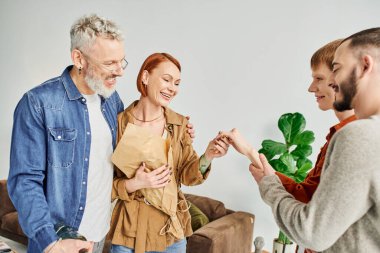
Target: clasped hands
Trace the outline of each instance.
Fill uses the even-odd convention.
[[[264,176],[266,176],[275,174],[275,171],[269,163],[266,158],[263,154],[259,154],[245,139],[238,130],[234,128],[230,131],[221,131],[217,137],[218,138],[226,138],[231,145],[235,148],[235,150],[247,157],[251,162],[249,166],[249,170],[257,183],[261,183],[260,182]]]

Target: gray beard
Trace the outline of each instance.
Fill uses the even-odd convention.
[[[109,89],[104,85],[103,80],[98,79],[93,77],[88,74],[85,76],[85,80],[88,85],[90,88],[92,90],[99,95],[100,95],[105,98],[109,98],[115,91],[115,87]]]

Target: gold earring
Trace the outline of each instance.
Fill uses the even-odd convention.
[[[82,67],[79,67],[78,70],[79,75],[81,75]]]

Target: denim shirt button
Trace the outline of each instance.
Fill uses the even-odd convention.
[[[87,135],[90,135],[90,132],[87,132]]]
[[[63,138],[59,135],[59,136],[56,137],[59,139]]]
[[[82,98],[82,102],[86,102],[86,99],[84,98]]]
[[[88,161],[88,158],[87,157],[83,160]]]
[[[87,183],[84,181],[81,183],[84,185]]]
[[[80,207],[79,210],[83,210],[83,207]]]

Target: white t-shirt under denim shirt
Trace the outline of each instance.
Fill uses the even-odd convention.
[[[105,118],[102,113],[101,108],[101,100],[98,94],[92,95],[82,95],[86,98],[91,132],[86,133],[91,139],[88,176],[86,204],[82,220],[78,232],[86,237],[90,241],[99,242],[105,237],[109,229],[111,212],[111,195],[113,176],[113,166],[111,160],[111,156],[113,151],[112,140],[112,136],[108,125]]]

